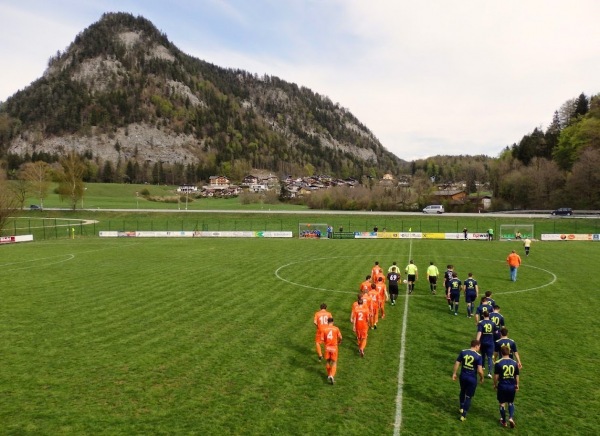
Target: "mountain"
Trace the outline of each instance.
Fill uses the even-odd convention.
[[[126,168],[137,168],[138,173],[125,175],[130,179],[145,177],[158,165],[180,175],[185,172],[201,178],[221,172],[234,177],[259,168],[282,174],[325,173],[340,177],[379,176],[387,172],[398,175],[408,164],[385,149],[371,131],[346,109],[323,95],[273,76],[260,76],[241,70],[222,68],[183,53],[147,19],[123,13],[105,13],[102,18],[79,34],[66,50],[52,57],[42,77],[9,98],[0,108],[0,157],[8,159],[9,166],[15,168],[24,161],[41,159],[51,161],[71,151],[77,151],[99,174],[107,165],[124,174]]]

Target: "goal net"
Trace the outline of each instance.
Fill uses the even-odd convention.
[[[534,224],[501,224],[500,227],[500,240],[504,240],[523,239],[527,238],[532,239],[534,238]]]
[[[328,230],[328,225],[319,223],[299,223],[299,228],[298,230],[299,238],[304,239],[327,239],[328,237],[327,228]]]

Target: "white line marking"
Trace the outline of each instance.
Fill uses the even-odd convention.
[[[405,298],[404,312],[402,323],[400,356],[399,354],[398,384],[396,398],[396,409],[393,436],[399,436],[402,424],[403,391],[404,383],[404,375],[406,356],[406,338],[408,314],[408,307],[409,298]],[[326,260],[332,260],[331,256],[326,258],[316,258],[292,262],[281,266],[275,272],[275,276],[281,280],[287,283],[309,289],[321,291],[353,294],[356,292],[348,291],[343,291],[324,288],[319,288],[291,281],[284,278],[279,274],[281,270],[292,265],[309,261]],[[551,271],[538,267],[530,265],[522,265],[522,266],[536,269],[552,275],[552,281],[539,286],[519,290],[500,292],[494,292],[495,295],[501,295],[526,292],[543,288],[551,285],[556,282],[557,276]],[[413,258],[412,251],[412,238],[409,245],[409,260]],[[345,258],[364,257],[366,256],[343,256],[334,258]],[[410,295],[410,297],[428,297],[428,295]],[[408,285],[407,283],[405,295],[398,295],[408,297]],[[482,260],[488,260],[494,262],[501,262],[495,259],[479,259]]]
[[[75,254],[66,254],[59,256],[35,259],[25,261],[9,263],[2,265],[4,272],[14,271],[27,269],[44,267],[61,263],[71,260],[75,258]],[[42,264],[36,263],[42,260],[54,259],[63,257],[65,258],[55,261],[42,263]],[[4,269],[5,266],[19,265],[17,264],[26,264],[25,266],[12,268],[8,269]]]
[[[405,298],[404,312],[403,317],[401,335],[401,345],[399,358],[398,379],[398,384],[396,398],[396,408],[394,428],[394,436],[399,436],[402,423],[403,388],[404,384],[403,378],[405,366],[406,348],[405,344],[406,342],[406,337],[408,313],[408,308],[409,298]],[[412,239],[411,237],[409,247],[409,260],[412,259]],[[408,284],[406,291],[408,294]]]
[[[305,285],[285,279],[279,275],[279,271],[287,267],[295,264],[300,263],[306,262],[306,260],[301,260],[303,261],[298,261],[289,263],[285,265],[280,266],[275,272],[275,276],[281,280],[287,283],[309,289],[321,291],[350,294],[356,294],[356,291],[343,291],[324,288],[319,288],[307,285]],[[308,260],[311,261],[331,259],[332,258],[317,258]]]

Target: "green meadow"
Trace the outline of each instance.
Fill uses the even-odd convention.
[[[75,240],[58,233],[29,243],[0,246],[0,265],[3,279],[0,294],[0,434],[188,434],[209,435],[322,434],[342,435],[389,434],[499,434],[510,430],[498,427],[498,408],[490,379],[478,387],[467,422],[458,422],[458,383],[451,380],[452,366],[460,350],[467,347],[477,330],[462,301],[459,316],[452,316],[442,295],[430,296],[424,270],[433,260],[442,272],[446,264],[453,263],[462,280],[472,271],[482,290],[492,290],[522,357],[521,388],[516,397],[515,434],[596,434],[600,433],[598,373],[600,346],[595,309],[600,302],[593,277],[600,260],[600,244],[593,242],[535,242],[513,284],[504,260],[512,248],[523,254],[521,243],[493,241],[234,239],[175,239],[97,238],[97,232],[112,223],[128,231],[135,224],[152,222],[153,227],[190,226],[183,216],[100,214],[96,224],[78,227]],[[421,273],[413,296],[402,295],[397,306],[387,306],[387,316],[369,336],[365,359],[359,357],[348,318],[360,282],[378,260],[386,269],[394,260],[403,267],[413,258]],[[344,335],[335,386],[327,384],[324,364],[316,359],[312,316],[323,301],[327,303]],[[297,231],[297,222],[333,222],[355,231],[378,224],[381,229],[388,217],[320,217],[316,213],[303,217],[279,216],[275,227]],[[403,217],[385,224],[392,230],[424,226],[448,228],[490,225],[485,219]],[[209,216],[205,227],[271,226],[272,216]],[[88,210],[67,219],[94,218]],[[39,216],[27,211],[20,220],[37,220]]]

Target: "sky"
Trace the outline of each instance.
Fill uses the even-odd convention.
[[[511,146],[535,128],[546,129],[559,106],[584,92],[588,97],[600,93],[600,1],[594,0],[197,0],[0,0],[0,102],[42,76],[50,57],[66,49],[78,33],[100,19],[104,12],[127,12],[147,18],[183,52],[222,67],[237,68],[260,75],[266,74],[307,87],[348,109],[372,131],[386,149],[405,161],[437,155],[479,155],[498,156],[506,146]]]

